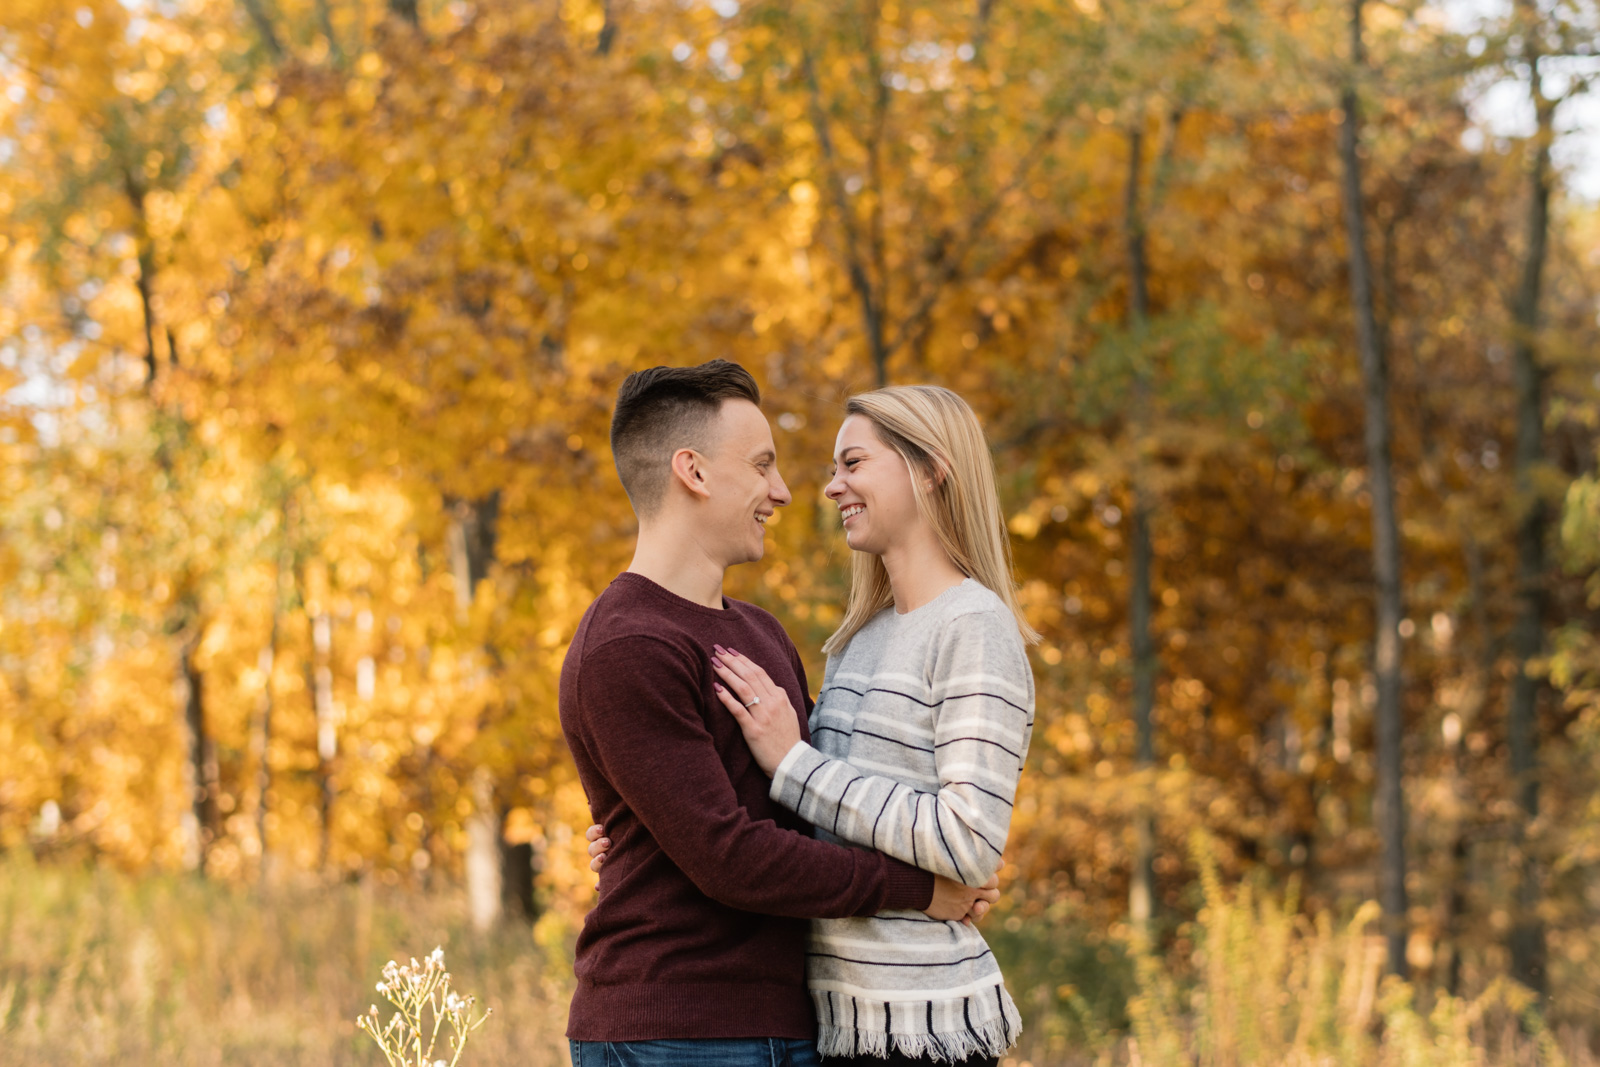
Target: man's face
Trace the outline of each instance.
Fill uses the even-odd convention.
[[[778,470],[775,446],[768,421],[757,406],[745,400],[727,400],[720,406],[716,441],[711,456],[705,457],[705,480],[710,495],[703,513],[705,524],[701,536],[712,551],[722,558],[725,566],[761,560],[764,552],[764,526],[776,508],[788,505],[792,497]]]

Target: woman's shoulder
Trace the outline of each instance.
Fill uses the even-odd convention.
[[[959,664],[976,659],[1010,663],[1019,672],[1027,672],[1026,650],[1014,613],[1001,597],[977,581],[969,579],[956,589],[941,608],[935,647],[938,660]]]
[[[975,579],[969,578],[949,591],[948,597],[941,606],[940,619],[947,626],[955,624],[964,629],[974,627],[985,628],[998,625],[1002,629],[1009,627],[1014,632],[1016,625],[1010,609],[999,595]]]

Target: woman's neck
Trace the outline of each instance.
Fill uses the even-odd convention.
[[[937,536],[931,529],[923,528],[900,544],[893,546],[881,556],[888,575],[896,612],[902,614],[918,609],[952,587],[961,583],[966,577],[954,564],[937,540]]]

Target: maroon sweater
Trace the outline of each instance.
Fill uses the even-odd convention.
[[[616,1041],[676,1038],[814,1038],[817,1026],[805,984],[805,948],[809,918],[868,915],[887,908],[923,908],[932,900],[932,876],[878,853],[815,841],[806,822],[768,800],[769,780],[755,762],[732,715],[716,698],[709,659],[715,642],[738,650],[758,663],[787,691],[805,737],[810,701],[799,656],[776,619],[753,605],[724,598],[721,611],[693,603],[634,573],[623,573],[595,600],[581,621],[562,667],[559,701],[561,723],[596,822],[603,824],[613,843],[599,880],[599,896],[577,940],[576,977],[566,1036],[577,1040]]]

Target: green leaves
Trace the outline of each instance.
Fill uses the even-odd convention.
[[[1228,432],[1258,431],[1282,447],[1291,447],[1305,436],[1300,408],[1307,396],[1308,345],[1287,343],[1270,334],[1258,341],[1229,330],[1219,307],[1204,302],[1189,309],[1161,314],[1146,323],[1104,328],[1084,358],[1072,366],[1065,399],[1086,428],[1158,435],[1163,427],[1179,424],[1216,426]]]

